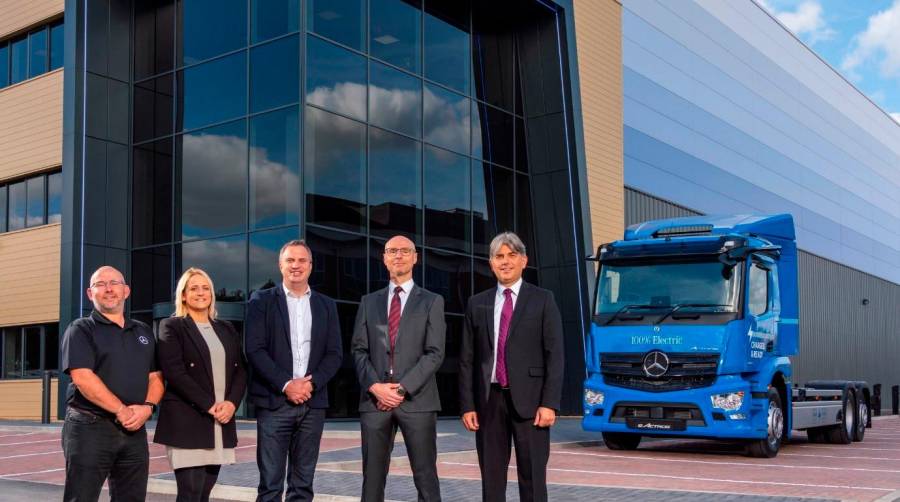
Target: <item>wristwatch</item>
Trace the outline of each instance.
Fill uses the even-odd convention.
[[[147,401],[145,401],[144,405],[152,407],[151,408],[151,413],[153,413],[157,411],[157,404]]]
[[[406,395],[407,391],[406,390],[403,386],[398,386],[396,390],[397,394],[402,397]]]

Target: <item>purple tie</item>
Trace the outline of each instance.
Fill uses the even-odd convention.
[[[496,371],[496,378],[501,387],[508,387],[508,379],[506,361],[506,345],[508,337],[511,318],[513,313],[512,290],[508,288],[503,291],[505,298],[501,312],[499,327],[499,334],[497,346]]]
[[[401,316],[401,304],[400,293],[404,290],[398,285],[394,290],[394,295],[391,302],[388,323],[389,327],[390,347],[393,355],[396,339],[398,333]]]

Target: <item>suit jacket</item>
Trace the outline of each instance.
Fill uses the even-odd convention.
[[[563,331],[560,313],[555,303],[552,292],[523,282],[516,301],[506,344],[506,359],[509,390],[516,413],[523,418],[533,418],[539,405],[559,411],[563,379],[564,361]],[[467,306],[460,352],[459,377],[460,413],[472,411],[482,412],[486,406],[490,390],[494,349],[494,309],[496,288],[491,288],[472,297]]]
[[[435,374],[443,362],[446,330],[443,297],[414,285],[403,308],[394,353],[394,381],[406,388],[407,394],[401,406],[403,410],[413,412],[437,411],[441,409]],[[365,295],[362,299],[356,316],[351,349],[361,390],[359,412],[376,411],[376,400],[367,392],[373,383],[387,382],[390,366],[390,346],[387,315],[388,307],[388,288]]]
[[[214,448],[214,419],[207,411],[216,403],[213,380],[213,370],[209,350],[195,322],[189,317],[169,317],[160,322],[157,349],[158,365],[166,381],[166,391],[160,403],[160,410],[154,438],[154,442],[182,448]],[[211,324],[223,346],[225,354],[225,399],[239,407],[246,389],[246,374],[239,335],[228,321],[212,320]],[[233,417],[222,429],[224,448],[234,448],[237,443],[236,425]]]
[[[274,410],[288,401],[282,390],[285,384],[293,378],[293,364],[291,346],[290,321],[285,293],[282,284],[271,288],[254,291],[248,303],[245,330],[245,353],[254,373],[250,386],[248,400],[258,406]],[[310,297],[310,307],[312,318],[310,351],[307,370],[316,389],[306,404],[313,408],[329,408],[327,385],[341,366],[343,353],[338,315],[334,300],[313,290]]]

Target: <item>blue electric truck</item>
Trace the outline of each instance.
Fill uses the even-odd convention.
[[[607,448],[619,450],[636,449],[644,436],[744,440],[749,456],[774,457],[793,431],[805,431],[812,442],[845,443],[862,440],[867,427],[871,427],[869,387],[862,381],[811,381],[800,387],[793,382],[790,356],[799,353],[798,261],[793,218],[788,214],[768,216],[700,216],[650,221],[628,227],[623,240],[602,245],[591,259],[599,262],[591,327],[585,343],[587,376],[584,386],[584,430],[601,432]]]

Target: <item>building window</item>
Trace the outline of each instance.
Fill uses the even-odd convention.
[[[40,26],[32,30],[26,35],[11,39],[0,40],[0,88],[27,80],[64,66],[64,23],[62,19]]]
[[[0,186],[0,232],[13,231],[61,221],[61,207],[62,185],[61,172],[37,175]]]
[[[0,336],[2,336],[0,364],[0,378],[9,379],[40,378],[45,370],[54,371],[58,369],[59,332],[57,323],[1,328]]]

